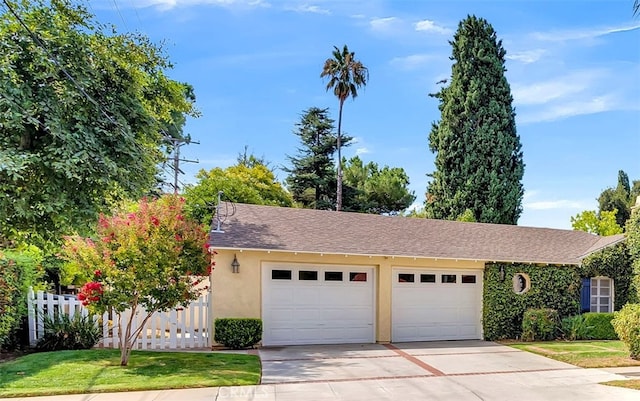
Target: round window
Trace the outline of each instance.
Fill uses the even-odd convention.
[[[513,291],[517,294],[522,294],[527,292],[530,288],[530,279],[528,275],[524,273],[515,273],[512,280],[513,282]]]

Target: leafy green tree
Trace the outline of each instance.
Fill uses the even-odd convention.
[[[603,236],[613,235],[622,233],[622,228],[617,224],[616,219],[617,210],[603,211],[599,213],[591,210],[584,211],[575,216],[571,217],[572,228],[575,230],[583,231]]]
[[[334,130],[334,121],[328,117],[328,109],[321,109],[314,106],[304,111],[296,127],[295,135],[299,136],[301,145],[298,149],[298,156],[287,156],[293,167],[282,169],[289,174],[285,182],[295,201],[306,208],[323,209],[335,209],[335,169],[333,156],[337,148],[337,139]],[[342,136],[342,146],[348,146],[352,138],[347,136]]]
[[[338,159],[337,171],[336,210],[340,211],[342,207],[342,166],[341,147],[343,146],[342,129],[342,119],[344,102],[350,97],[354,99],[358,96],[357,90],[362,86],[366,86],[369,76],[367,67],[355,58],[355,53],[350,51],[345,44],[341,50],[335,45],[331,57],[325,61],[321,74],[321,78],[328,78],[326,90],[332,89],[334,94],[339,99],[339,112],[337,136],[337,161]]]
[[[140,34],[117,34],[112,28],[99,25],[85,8],[68,0],[7,1],[0,18],[0,237],[31,241],[35,238],[56,240],[62,233],[85,229],[95,222],[99,212],[108,210],[121,199],[137,199],[155,186],[159,163],[163,158],[163,130],[194,110],[187,86],[168,78],[165,74],[170,65],[162,50]]]
[[[184,196],[188,215],[203,224],[211,224],[218,193],[221,190],[224,194],[224,199],[234,202],[242,203],[281,206],[293,206],[293,201],[291,196],[277,180],[273,172],[257,158],[250,156],[246,164],[240,160],[238,164],[224,169],[220,168],[215,168],[208,171],[200,170],[196,176],[198,180],[196,184],[187,186],[184,191]]]
[[[630,217],[626,223],[626,244],[629,255],[630,256],[633,270],[633,275],[632,284],[635,297],[636,295],[635,302],[640,302],[640,198],[634,206]]]
[[[623,170],[619,170],[618,175],[618,182],[616,188],[608,188],[603,191],[598,198],[599,208],[599,212],[617,210],[616,221],[620,227],[624,227],[631,214],[631,206],[635,201],[635,197],[640,187],[640,181],[634,181],[633,189],[630,185],[629,177]]]
[[[91,312],[99,314],[112,310],[117,316],[118,332],[122,366],[127,366],[133,344],[154,312],[169,310],[179,305],[186,306],[192,301],[198,298],[203,288],[200,284],[210,271],[211,265],[208,249],[205,245],[208,238],[206,227],[188,219],[184,214],[184,199],[174,195],[167,195],[155,201],[141,200],[132,211],[121,211],[110,217],[101,217],[95,229],[96,238],[66,237],[61,256],[67,261],[66,272],[84,284],[78,297]],[[132,323],[137,313],[143,313],[142,323],[136,327]]]
[[[522,210],[523,187],[521,182],[524,170],[520,139],[516,131],[515,116],[510,88],[505,75],[505,51],[493,28],[485,19],[470,16],[460,22],[451,44],[453,65],[450,85],[433,94],[439,101],[441,120],[433,124],[429,137],[429,149],[435,153],[435,171],[430,175],[432,179],[428,185],[425,206],[428,217],[453,220],[464,214],[467,209],[472,211],[474,219],[479,222],[510,224],[516,224]]]
[[[348,161],[343,161],[344,167],[345,199],[345,210],[379,214],[399,214],[411,205],[415,199],[415,194],[409,190],[409,179],[404,169],[384,166],[381,170],[375,162],[370,162],[365,165],[359,157],[355,156]]]

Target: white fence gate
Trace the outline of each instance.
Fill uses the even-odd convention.
[[[179,349],[207,348],[211,346],[209,312],[210,296],[208,292],[184,308],[179,308],[165,312],[155,312],[147,322],[134,344],[132,349],[166,349],[170,350]],[[72,317],[76,314],[89,315],[89,311],[75,297],[45,293],[41,291],[35,293],[30,288],[28,296],[29,335],[31,345],[35,345],[44,334],[43,320],[45,315],[52,317],[57,313],[64,313]],[[118,331],[118,316],[107,312],[101,316],[93,317],[102,327],[103,337],[96,347],[113,348],[118,348],[119,344]],[[137,311],[132,323],[134,331],[140,325],[146,315],[146,310]],[[131,310],[123,312],[122,317],[125,321],[129,319]]]

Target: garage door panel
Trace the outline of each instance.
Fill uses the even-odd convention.
[[[265,263],[262,268],[264,336],[263,345],[322,344],[368,342],[374,342],[374,304],[373,267],[301,265],[296,266],[285,264]],[[272,270],[291,270],[291,279],[279,280],[273,279]],[[365,273],[353,278],[361,279],[366,277],[366,281],[349,281],[351,273]],[[301,280],[309,277],[318,279]],[[301,269],[306,273],[300,274]]]
[[[464,339],[480,339],[482,335],[481,328],[482,271],[430,269],[410,269],[394,268],[392,276],[392,341],[418,341]],[[414,282],[402,282],[402,280],[410,280],[411,274],[414,278]],[[421,282],[421,277],[428,278],[430,282]]]

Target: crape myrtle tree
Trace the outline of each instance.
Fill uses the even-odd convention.
[[[0,10],[0,239],[33,242],[34,238],[57,242],[61,234],[85,229],[95,223],[99,213],[107,211],[122,199],[138,199],[157,184],[158,163],[163,160],[164,135],[177,136],[177,132],[162,133],[170,127],[180,130],[185,114],[195,115],[191,87],[166,77],[165,71],[171,67],[162,50],[140,34],[118,34],[113,28],[100,25],[84,7],[70,0],[26,0],[7,2]]]
[[[453,65],[450,84],[431,96],[439,99],[440,121],[433,123],[429,138],[429,149],[435,153],[435,170],[428,185],[425,204],[426,215],[431,218],[455,220],[471,210],[474,221],[491,223],[516,224],[522,211],[523,186],[521,182],[524,170],[520,139],[516,131],[515,116],[510,87],[505,76],[505,51],[493,28],[485,19],[469,16],[460,22],[451,44]]]
[[[66,261],[63,278],[69,283],[84,283],[78,297],[92,313],[101,314],[110,309],[117,315],[118,334],[122,366],[127,366],[134,342],[144,327],[144,323],[157,311],[166,311],[179,305],[186,306],[198,297],[204,289],[201,284],[209,273],[212,266],[207,244],[208,227],[184,217],[184,199],[176,195],[166,195],[158,199],[151,201],[143,199],[129,210],[118,211],[110,217],[100,216],[93,239],[76,236],[66,237],[61,254]],[[135,327],[131,324],[136,313],[144,313],[142,323]]]
[[[283,170],[289,174],[285,180],[286,185],[294,200],[305,208],[309,208],[330,210],[336,208],[335,185],[335,165],[333,157],[337,149],[337,137],[334,131],[334,121],[328,117],[328,109],[323,109],[312,107],[303,112],[300,122],[296,123],[295,134],[300,138],[300,145],[297,156],[286,156],[291,163],[291,167],[283,167]],[[341,139],[341,146],[348,146],[353,138],[343,135]]]
[[[358,96],[358,89],[362,86],[366,86],[369,76],[367,67],[361,62],[355,58],[355,53],[349,50],[346,44],[341,50],[335,45],[331,57],[325,60],[321,74],[321,78],[328,78],[326,90],[333,90],[334,95],[339,99],[339,111],[337,135],[337,173],[336,203],[335,207],[338,212],[342,209],[342,168],[341,147],[345,145],[342,136],[342,119],[344,102],[350,97],[354,99]]]

